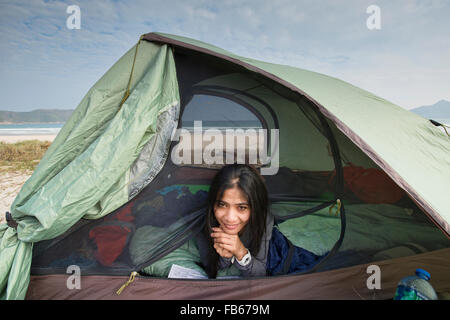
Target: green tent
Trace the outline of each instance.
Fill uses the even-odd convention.
[[[208,44],[178,36],[156,33],[144,35],[88,92],[53,142],[37,168],[18,194],[7,217],[8,223],[0,225],[0,292],[3,299],[45,298],[108,299],[166,298],[171,299],[327,298],[392,297],[398,280],[418,267],[426,268],[432,275],[431,283],[438,292],[450,291],[450,225],[448,191],[450,187],[450,139],[430,121],[341,80],[306,70],[244,58]],[[267,157],[260,157],[256,164],[265,176],[271,201],[271,209],[280,230],[294,243],[326,257],[319,265],[305,273],[252,279],[216,279],[192,281],[166,279],[170,264],[194,266],[199,254],[193,241],[203,224],[204,212],[202,204],[211,180],[221,163],[208,161],[204,153],[197,157],[195,138],[189,142],[188,136],[199,122],[204,125],[200,132],[219,136],[228,129],[243,133],[266,132],[265,138],[258,137],[258,149],[268,150]],[[367,287],[367,267],[376,263],[382,271],[382,288],[374,291]],[[74,265],[81,269],[82,289],[69,289],[66,284],[68,268]],[[249,162],[251,146],[247,145],[243,159]],[[125,290],[116,291],[124,283],[129,284]]]

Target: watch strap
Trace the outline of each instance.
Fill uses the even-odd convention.
[[[238,260],[236,257],[236,261],[237,261],[239,265],[243,266],[247,266],[250,263],[251,259],[251,255],[249,250],[247,248],[247,254],[245,254],[241,260]],[[234,259],[234,256],[233,257]]]

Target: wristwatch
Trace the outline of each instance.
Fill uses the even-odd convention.
[[[247,252],[240,261],[236,257],[236,261],[242,266],[246,266],[250,263],[251,259],[251,255],[249,250],[247,248]],[[232,260],[233,263],[235,258],[235,257],[233,255]]]

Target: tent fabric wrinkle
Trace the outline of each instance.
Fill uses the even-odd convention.
[[[157,134],[157,124],[161,114],[173,109],[172,114],[177,114],[179,94],[172,51],[165,45],[155,45],[144,41],[136,59],[137,66],[144,67],[146,72],[138,75],[139,81],[135,82],[128,98],[118,111],[122,97],[119,93],[105,103],[104,96],[126,85],[129,73],[130,59],[134,52],[131,50],[109,70],[103,79],[106,83],[96,83],[98,87],[105,86],[101,99],[98,95],[100,91],[92,90],[83,100],[72,117],[52,144],[38,168],[19,193],[11,208],[11,214],[18,223],[17,234],[11,235],[6,232],[2,236],[17,237],[15,254],[2,253],[11,264],[3,264],[2,275],[9,275],[8,282],[2,282],[0,292],[7,292],[7,299],[21,299],[25,297],[27,282],[9,266],[17,265],[20,260],[24,267],[31,265],[31,243],[57,237],[82,218],[97,219],[107,214],[129,200],[129,169],[149,140]],[[77,134],[79,128],[93,128],[87,131],[95,131],[96,137],[91,139],[85,139],[85,134]],[[173,127],[174,120],[163,116],[158,129]],[[94,115],[107,113],[109,119],[98,132],[98,125],[105,121]],[[60,161],[66,165],[60,170],[58,165]],[[149,61],[142,61],[143,53]],[[77,149],[76,144],[87,146]],[[160,149],[169,148],[166,143]],[[69,144],[64,143],[66,139],[71,140]],[[80,113],[88,112],[82,118]],[[162,156],[161,151],[155,158]],[[64,156],[71,158],[64,161]],[[86,116],[91,112],[93,117]]]
[[[136,195],[147,185],[151,182],[156,175],[161,169],[168,156],[168,151],[173,130],[176,129],[178,121],[179,106],[178,104],[160,112],[155,130],[156,134],[152,136],[146,145],[142,149],[138,157],[133,164],[130,170],[129,185],[129,199],[133,198]],[[158,162],[154,161],[154,159],[162,159]]]

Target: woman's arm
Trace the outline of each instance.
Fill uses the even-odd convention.
[[[254,252],[250,252],[251,258],[250,262],[247,265],[243,266],[238,262],[236,258],[242,258],[248,250],[237,235],[233,236],[224,234],[220,228],[213,228],[213,232],[211,235],[215,240],[215,247],[220,256],[218,265],[219,269],[225,268],[232,264],[234,264],[244,277],[267,276],[266,266],[268,255],[269,243],[272,235],[272,231],[274,220],[272,215],[268,215],[266,223],[266,231],[261,242],[259,251],[255,254]]]
[[[242,276],[246,277],[267,276],[266,266],[268,251],[269,243],[270,239],[262,242],[260,249],[257,255],[255,255],[250,251],[251,259],[247,265],[243,266],[238,262],[236,258],[230,260],[234,260],[233,263],[241,272]]]
[[[218,250],[218,247],[222,246],[222,244],[215,243],[216,250],[221,253],[219,260],[218,268],[223,269],[228,267],[233,263],[241,272],[242,276],[247,277],[266,276],[266,264],[267,260],[270,237],[263,239],[259,251],[256,255],[248,250],[247,248],[243,247],[241,249],[231,252],[224,249],[222,250]],[[250,262],[245,265],[241,265],[238,260],[238,259],[242,261],[242,259],[248,251],[250,252],[251,258]],[[225,256],[222,251],[226,251],[227,253]],[[217,240],[220,241],[226,241],[222,240]]]

